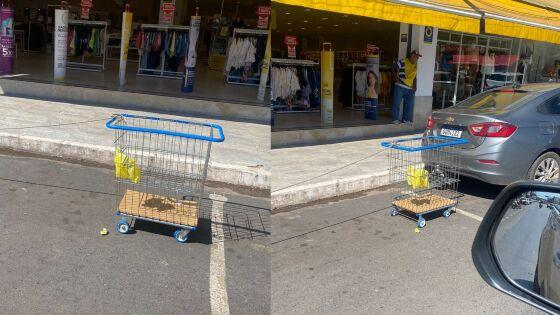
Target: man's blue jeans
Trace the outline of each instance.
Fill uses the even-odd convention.
[[[403,121],[411,122],[413,121],[414,99],[414,93],[413,89],[408,89],[403,87],[399,85],[395,85],[393,96],[392,109],[392,120],[395,121],[399,120],[400,113],[399,109],[401,101],[403,102]]]

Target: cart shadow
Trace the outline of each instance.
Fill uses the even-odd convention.
[[[136,233],[135,230],[166,236],[172,238],[174,237],[174,233],[178,228],[176,227],[143,220],[135,220],[133,227],[129,234]],[[187,243],[196,243],[201,244],[208,245],[212,244],[211,229],[211,222],[206,219],[200,218],[198,225],[197,230],[189,233],[189,238]]]
[[[504,188],[505,186],[494,185],[477,180],[472,178],[461,176],[460,181],[461,179],[458,189],[459,192],[466,195],[470,195],[481,198],[486,199],[494,200],[497,196]]]

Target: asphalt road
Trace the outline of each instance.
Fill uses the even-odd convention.
[[[0,314],[61,313],[182,314],[209,314],[225,307],[233,314],[270,314],[270,199],[238,195],[227,189],[214,189],[208,193],[229,198],[223,206],[222,214],[225,224],[213,224],[209,219],[214,217],[213,200],[206,200],[198,232],[194,232],[187,244],[176,243],[172,237],[173,230],[161,225],[136,221],[133,234],[121,235],[115,232],[115,201],[111,170],[34,158],[0,155]],[[100,230],[105,227],[109,229],[110,235],[100,236]]]
[[[428,220],[427,225],[420,233],[415,233],[416,223],[401,216],[391,217],[388,210],[392,198],[387,191],[375,191],[364,195],[272,215],[272,314],[330,314],[334,313],[371,314],[527,314],[539,313],[529,306],[501,293],[484,282],[477,273],[471,258],[471,245],[482,217],[501,188],[465,178],[459,189],[466,194],[458,207],[463,211],[452,214],[450,218],[435,217]]]

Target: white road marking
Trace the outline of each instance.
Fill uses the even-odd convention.
[[[460,208],[455,208],[455,211],[460,214],[464,215],[473,219],[477,221],[482,222],[483,218],[479,216],[463,210],[459,209]]]
[[[212,194],[211,193],[210,198],[212,201],[212,240],[210,260],[210,269],[209,286],[210,294],[211,314],[216,315],[228,315],[230,314],[227,290],[226,285],[225,253],[224,248],[224,240],[223,225],[218,223],[223,223],[223,212],[224,204],[228,199],[224,196]]]

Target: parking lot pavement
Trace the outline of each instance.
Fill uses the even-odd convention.
[[[452,214],[450,218],[434,217],[420,233],[415,233],[416,223],[400,216],[394,217],[389,216],[390,194],[383,191],[374,191],[359,197],[310,206],[287,212],[272,215],[272,309],[273,314],[293,313],[298,314],[349,313],[444,314],[478,314],[482,313],[519,314],[539,313],[527,305],[499,292],[485,283],[479,276],[471,259],[471,246],[479,224],[478,218],[482,217],[501,188],[466,179],[461,184],[461,191],[466,194],[459,207],[463,212]]]
[[[270,290],[269,199],[237,195],[227,189],[214,189],[207,195],[227,197],[228,201],[221,206],[222,215],[232,221],[237,217],[237,224],[212,224],[210,220],[214,215],[214,199],[207,199],[198,230],[192,234],[187,244],[177,244],[172,237],[173,230],[161,225],[136,221],[132,235],[120,235],[113,230],[116,219],[114,214],[113,171],[78,165],[33,158],[0,155],[0,280],[0,309],[2,313],[135,313],[208,314],[220,307],[227,307],[232,314],[266,314],[270,308]],[[100,236],[100,230],[105,227],[111,232],[108,236]],[[254,223],[260,217],[267,231]],[[242,213],[253,229],[240,219]],[[218,238],[215,231],[219,231],[224,237]]]

